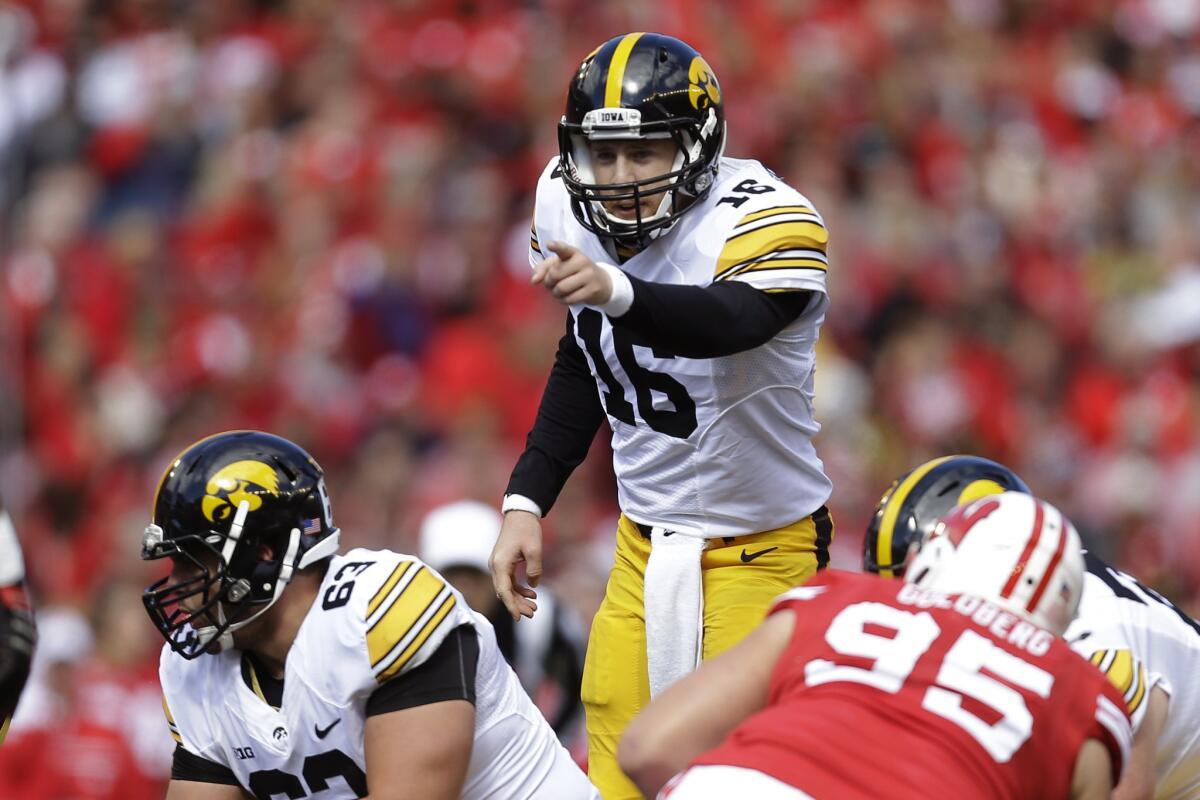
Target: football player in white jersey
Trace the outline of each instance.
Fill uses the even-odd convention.
[[[1200,683],[1195,679],[1200,658],[1200,624],[1161,595],[1091,553],[1084,552],[1086,571],[1078,616],[1063,635],[1073,649],[1096,664],[1124,695],[1135,729],[1132,756],[1113,795],[1115,800],[1200,798]],[[1003,490],[1030,491],[1010,469],[986,459],[963,455],[938,458],[920,465],[894,483],[881,499],[864,541],[864,570],[887,576],[902,577],[915,544],[929,534],[936,520],[954,507]]]
[[[1200,644],[1200,623],[1140,581],[1108,564],[1090,552],[1084,552],[1087,569],[1079,617],[1064,634],[1072,648],[1095,663],[1125,695],[1136,732],[1130,768],[1113,794],[1114,800],[1180,800],[1200,798]]]
[[[18,538],[7,511],[0,501],[0,745],[4,742],[12,716],[29,674],[36,638],[36,626],[24,584],[24,562]]]
[[[320,467],[305,451],[287,440],[260,432],[235,430],[204,439],[188,448],[169,465],[158,487],[142,550],[143,559],[171,559],[171,573],[146,589],[143,600],[153,621],[166,640],[159,666],[167,721],[177,744],[168,793],[170,800],[229,800],[246,797],[412,798],[597,799],[600,795],[572,761],[500,655],[492,629],[441,576],[414,557],[383,550],[354,549],[342,555]]]
[[[591,631],[582,689],[589,740],[589,773],[607,800],[641,796],[616,765],[616,745],[626,724],[652,696],[708,658],[734,645],[757,624],[774,597],[824,567],[834,526],[824,505],[832,488],[812,444],[815,346],[826,309],[827,230],[813,203],[756,161],[726,158],[724,97],[711,67],[693,48],[678,39],[654,33],[632,33],[609,40],[586,57],[570,81],[565,113],[559,125],[560,153],[548,163],[538,183],[530,244],[532,279],[568,307],[566,327],[528,443],[513,472],[503,504],[505,520],[491,560],[495,590],[512,615],[532,617],[542,565],[541,521],[606,419],[609,423],[621,511],[614,571]],[[523,562],[528,584],[516,573]]]

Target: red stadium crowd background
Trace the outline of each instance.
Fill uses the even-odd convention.
[[[156,639],[135,598],[151,576],[136,557],[155,484],[168,459],[197,437],[236,426],[266,429],[300,441],[324,464],[345,544],[413,551],[420,515],[438,503],[467,496],[497,503],[534,414],[565,312],[528,279],[528,229],[535,178],[557,148],[555,129],[572,69],[601,41],[629,30],[663,30],[695,44],[719,75],[730,121],[729,155],[758,158],[812,199],[831,229],[831,297],[818,359],[819,450],[834,481],[835,566],[855,567],[869,511],[893,477],[934,455],[965,451],[1001,460],[1072,517],[1089,545],[1194,612],[1200,611],[1200,209],[1200,0],[745,0],[613,0],[348,0],[42,1],[0,6],[0,486],[17,520],[38,605],[53,614],[33,698],[0,757],[0,786],[35,799],[75,781],[83,797],[159,797],[170,740],[157,717]],[[549,579],[586,619],[598,603],[609,559],[616,499],[606,458],[596,454],[578,471],[547,521]]]

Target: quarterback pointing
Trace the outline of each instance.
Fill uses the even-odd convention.
[[[570,82],[565,113],[559,125],[559,150],[539,179],[530,243],[531,278],[567,306],[566,328],[525,450],[514,468],[504,502],[505,520],[491,559],[495,590],[512,615],[532,617],[542,565],[541,517],[547,513],[605,419],[611,428],[620,508],[615,565],[590,635],[582,688],[589,742],[589,772],[607,800],[641,796],[615,763],[618,736],[641,706],[700,662],[732,646],[756,625],[774,597],[823,568],[834,526],[824,505],[832,488],[810,440],[819,428],[813,417],[814,349],[826,309],[827,230],[813,203],[756,161],[725,158],[725,97],[706,59],[684,42],[658,33],[629,33],[604,43],[583,60]]]
[[[341,555],[320,466],[301,448],[282,438],[254,431],[233,431],[203,439],[170,463],[159,485],[142,549],[143,559],[170,559],[171,573],[144,591],[146,609],[167,642],[159,666],[166,716],[176,747],[168,795],[169,800],[232,800],[239,798],[361,797],[430,800],[461,798],[598,799],[598,794],[566,752],[502,658],[490,625],[442,577],[414,557],[383,550],[354,549]]]

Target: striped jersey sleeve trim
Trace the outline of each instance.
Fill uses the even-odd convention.
[[[530,246],[531,250],[539,256],[543,254],[537,234],[535,225],[531,225],[531,233]]]
[[[770,216],[749,221],[744,217],[733,229],[730,238],[746,235],[771,226],[792,223],[807,223],[823,229],[822,219],[814,213],[795,211],[774,214]]]
[[[1128,763],[1132,742],[1132,731],[1128,720],[1122,711],[1104,696],[1098,696],[1095,718],[1112,736],[1119,747],[1123,765]]]
[[[162,705],[168,726],[169,731],[172,737],[177,744],[183,744],[182,736],[176,724],[166,699],[165,695],[162,696]]]
[[[786,206],[752,213],[742,218],[725,242],[715,269],[715,281],[736,278],[755,271],[784,268],[825,271],[828,266],[827,252],[828,233],[819,217],[810,209],[800,206]]]
[[[828,261],[824,253],[818,250],[806,249],[794,249],[774,251],[742,263],[732,265],[718,275],[718,279],[728,279],[744,272],[791,268],[803,268],[827,271]]]
[[[737,277],[732,280],[746,283],[761,291],[777,290],[782,291],[811,291],[822,292],[826,290],[820,278],[824,273],[808,270],[796,269],[796,270],[762,271],[753,271]]]
[[[413,562],[403,562],[395,568],[369,603],[367,611],[368,619],[372,616],[386,597],[390,594],[397,584],[413,566]]]
[[[747,214],[741,218],[734,229],[737,230],[766,218],[786,215],[799,214],[805,215],[819,222],[819,218],[811,207],[803,205],[786,205],[772,207]]]
[[[368,629],[366,636],[370,661],[375,679],[381,682],[400,673],[422,647],[429,641],[456,603],[452,590],[441,578],[424,566],[403,572],[373,611],[369,610],[367,619]]]
[[[1091,656],[1090,660],[1103,672],[1122,695],[1131,716],[1137,714],[1141,709],[1147,694],[1147,678],[1145,666],[1127,650],[1099,650]]]
[[[455,596],[447,590],[429,605],[432,613],[427,612],[413,629],[417,632],[411,635],[407,644],[401,643],[402,650],[392,659],[382,664],[376,672],[376,679],[381,683],[399,674],[414,657],[434,636],[439,630],[457,602]]]

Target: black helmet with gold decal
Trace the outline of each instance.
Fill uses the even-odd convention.
[[[142,559],[172,559],[172,573],[146,588],[142,599],[154,624],[174,650],[188,659],[230,647],[233,633],[268,609],[278,598],[295,572],[335,554],[339,545],[339,531],[333,524],[322,469],[302,448],[281,437],[255,431],[229,431],[195,442],[169,464],[159,484],[153,504],[153,520],[143,536]]]
[[[902,577],[915,548],[932,529],[938,519],[954,508],[984,496],[1009,491],[1030,493],[1029,487],[1012,471],[999,463],[980,457],[967,455],[953,455],[933,459],[911,470],[892,484],[879,501],[864,538],[863,567],[865,571],[889,577]]]
[[[559,125],[559,171],[571,198],[572,212],[584,228],[602,237],[641,247],[670,228],[678,219],[713,187],[725,142],[725,118],[720,87],[709,65],[695,49],[674,37],[653,33],[631,33],[608,40],[584,59],[569,85],[565,114]],[[620,139],[673,139],[678,151],[670,172],[629,183],[598,184],[592,170],[588,142]],[[622,219],[608,212],[599,200],[609,203],[633,200],[638,215],[632,220]],[[641,212],[641,199],[661,193],[656,212],[646,217]]]

